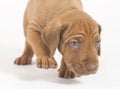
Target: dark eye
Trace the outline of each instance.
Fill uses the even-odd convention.
[[[80,47],[79,46],[79,42],[77,41],[72,41],[71,43],[70,41],[70,46],[76,48]]]
[[[97,42],[96,40],[96,47],[99,47],[101,42],[99,39]]]

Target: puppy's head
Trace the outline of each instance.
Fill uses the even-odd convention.
[[[100,55],[100,34],[101,30],[99,25],[89,16],[85,13],[81,11],[71,11],[67,13],[62,15],[61,16],[54,19],[46,26],[42,33],[42,36],[43,40],[48,47],[49,48],[51,57],[52,57],[57,47],[58,47],[60,51],[63,56],[63,59],[69,71],[71,71],[77,76],[86,75],[97,72],[98,66],[98,55]]]

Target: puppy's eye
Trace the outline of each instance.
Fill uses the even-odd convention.
[[[77,41],[72,41],[71,43],[70,41],[70,46],[76,48],[80,47],[79,46],[79,42]]]
[[[101,42],[102,41],[98,40],[96,42],[96,47],[99,47]]]

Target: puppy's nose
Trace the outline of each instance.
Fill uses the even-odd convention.
[[[87,64],[87,71],[91,73],[95,73],[97,69],[97,65],[93,64]]]

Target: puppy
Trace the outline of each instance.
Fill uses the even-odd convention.
[[[57,47],[62,55],[63,55],[61,65],[59,71],[59,76],[65,78],[71,78],[78,77],[82,75],[94,74],[97,71],[99,63],[98,62],[98,55],[100,55],[100,39],[101,41],[100,35],[101,29],[99,24],[95,21],[86,13],[83,10],[82,4],[80,0],[29,0],[24,16],[24,33],[26,38],[26,42],[24,51],[22,55],[14,61],[15,64],[20,65],[24,65],[31,64],[31,59],[32,61],[33,54],[35,54],[37,58],[36,64],[38,68],[56,68],[57,64],[53,56],[54,56],[55,51]]]

